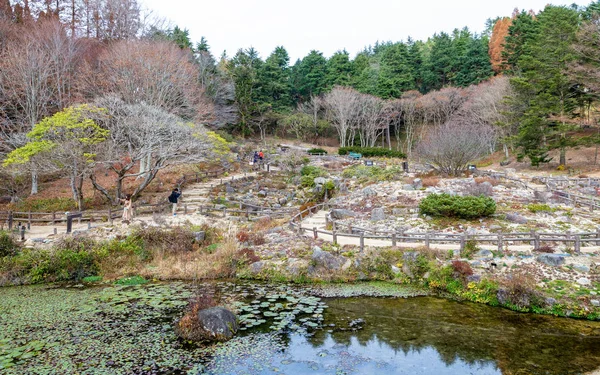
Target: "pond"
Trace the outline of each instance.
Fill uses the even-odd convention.
[[[238,308],[244,330],[230,342],[204,347],[195,347],[180,342],[174,334],[173,325],[197,287],[185,283],[160,283],[141,286],[110,286],[86,288],[61,288],[42,286],[0,288],[0,374],[321,374],[582,374],[600,368],[600,323],[517,313],[502,309],[469,303],[460,303],[432,297],[394,298],[369,297],[319,298],[314,296],[310,287],[248,283],[219,282],[204,285]]]

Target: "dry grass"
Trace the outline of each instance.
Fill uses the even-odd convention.
[[[497,186],[500,182],[500,181],[494,178],[485,176],[487,177],[478,177],[474,179],[477,184],[480,184],[484,182],[488,182],[489,183],[493,186]]]
[[[441,178],[436,176],[432,176],[430,177],[426,177],[422,178],[422,183],[424,187],[434,187],[438,185],[441,180]]]

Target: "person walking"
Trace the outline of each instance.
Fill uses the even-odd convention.
[[[133,219],[134,214],[132,200],[131,201],[132,196],[128,193],[125,198],[120,200],[121,204],[123,204],[123,208],[122,223],[129,225]]]
[[[178,200],[181,195],[181,193],[178,188],[174,188],[171,194],[168,199],[169,201],[172,205],[172,210],[173,216],[176,216],[177,206]]]
[[[264,158],[264,155],[262,149],[258,154],[259,160],[262,162]]]

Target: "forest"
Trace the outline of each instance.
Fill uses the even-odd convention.
[[[399,150],[409,157],[435,162],[459,149],[473,159],[499,150],[538,165],[550,162],[549,151],[560,149],[560,165],[565,167],[567,149],[583,145],[599,145],[600,139],[595,106],[600,85],[600,0],[583,7],[549,5],[539,12],[515,9],[512,15],[487,19],[485,32],[479,34],[463,28],[437,33],[426,40],[376,42],[354,55],[343,49],[328,57],[316,50],[292,63],[284,46],[277,46],[270,55],[262,58],[254,48],[239,49],[233,56],[212,54],[208,40],[192,41],[186,28],[172,25],[143,8],[136,0],[0,0],[0,132],[1,187],[6,195],[15,196],[26,187],[34,195],[38,190],[38,174],[58,172],[70,178],[72,193],[81,206],[83,181],[91,179],[95,188],[109,199],[118,199],[124,178],[140,178],[144,181],[133,194],[139,194],[163,168],[182,163],[191,163],[223,153],[227,138],[280,136],[315,143],[335,138],[340,146],[382,147]],[[116,193],[94,179],[98,168],[115,174]]]

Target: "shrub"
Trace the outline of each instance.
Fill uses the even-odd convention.
[[[542,296],[535,288],[535,281],[532,276],[522,272],[517,272],[510,275],[501,282],[501,287],[498,291],[498,301],[502,304],[519,311],[527,311],[531,306],[544,304]]]
[[[420,202],[419,207],[422,214],[441,217],[453,217],[467,219],[471,219],[493,215],[496,210],[496,203],[492,198],[481,196],[477,197],[473,196],[452,196],[448,194],[431,194]]]
[[[527,209],[531,212],[533,213],[542,212],[555,212],[556,210],[557,209],[551,207],[547,204],[532,203],[527,205]]]
[[[548,245],[543,245],[545,246],[541,246],[537,249],[535,251],[543,253],[554,253],[555,249]]]
[[[318,154],[327,154],[327,151],[321,148],[312,148],[308,150],[307,153],[311,155]]]
[[[400,158],[406,158],[406,155],[400,151],[396,151],[383,148],[375,147],[363,147],[354,146],[350,147],[342,147],[338,149],[338,155],[346,155],[351,152],[356,153],[360,153],[364,157],[377,157]]]
[[[481,183],[473,182],[475,183],[470,184],[466,186],[466,193],[467,195],[476,196],[485,196],[489,197],[493,195],[493,187],[491,184]]]
[[[195,239],[195,235],[190,229],[182,227],[177,227],[167,230],[150,226],[149,228],[139,229],[132,234],[133,239],[140,239],[145,249],[152,251],[157,251],[165,253],[179,253],[192,250]]]
[[[17,211],[48,212],[63,212],[75,210],[77,209],[77,205],[76,201],[71,198],[29,198],[31,199],[24,200],[17,203],[14,207]]]
[[[9,233],[0,230],[0,257],[10,256],[16,254],[18,247],[17,243],[12,238]]]
[[[240,229],[237,233],[236,236],[237,240],[241,243],[244,243],[249,241],[250,239],[250,235],[248,231],[244,229]]]
[[[466,280],[468,276],[469,276],[473,275],[473,271],[469,263],[464,261],[455,260],[453,261],[452,262],[452,267],[454,271],[455,275],[455,277],[457,277],[463,280]]]
[[[250,237],[250,241],[253,245],[258,246],[265,244],[266,242],[265,238],[263,234],[256,232],[258,233],[253,233]]]

